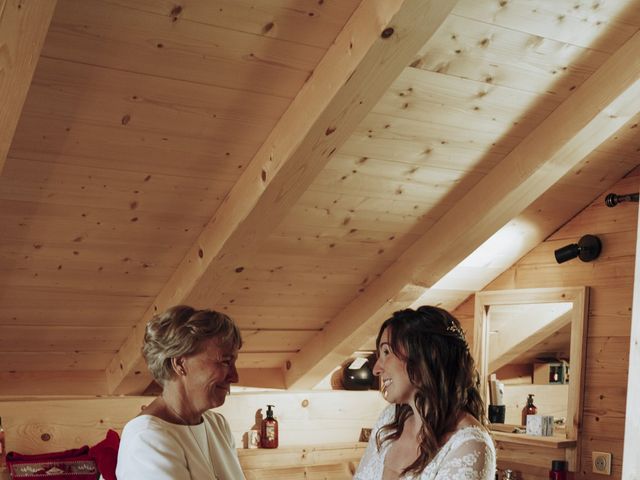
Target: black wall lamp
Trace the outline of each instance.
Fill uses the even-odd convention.
[[[628,201],[631,202],[639,202],[639,193],[635,193],[623,195],[618,195],[614,193],[609,193],[605,198],[605,203],[607,207],[614,207],[619,203]]]
[[[577,257],[584,262],[588,262],[596,259],[600,255],[602,246],[600,239],[596,236],[592,235],[583,235],[577,244],[570,244],[554,251],[556,261],[560,264]]]

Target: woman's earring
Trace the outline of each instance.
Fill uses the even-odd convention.
[[[180,375],[184,375],[182,376],[186,375],[186,372],[184,368],[180,368],[180,372],[179,370]]]

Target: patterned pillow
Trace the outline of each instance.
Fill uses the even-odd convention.
[[[95,460],[90,456],[88,445],[81,448],[45,454],[27,455],[9,451],[6,458],[7,463],[12,479],[17,480],[37,480],[45,478],[52,480],[96,480],[98,476],[98,471]]]

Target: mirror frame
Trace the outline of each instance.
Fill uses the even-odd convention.
[[[490,306],[501,305],[534,304],[568,302],[573,304],[571,313],[570,362],[571,380],[569,384],[569,396],[567,406],[566,439],[577,441],[580,429],[582,416],[583,390],[586,353],[586,331],[588,311],[588,287],[560,287],[558,288],[541,288],[487,291],[476,292],[475,297],[474,324],[474,336],[473,355],[476,361],[481,383],[481,393],[486,404],[486,398],[488,386],[488,323]]]

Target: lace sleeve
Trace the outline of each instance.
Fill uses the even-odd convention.
[[[379,461],[379,454],[376,447],[375,441],[372,434],[369,440],[367,447],[360,461],[357,469],[353,478],[353,480],[368,480],[372,478],[372,472],[376,470],[376,465]]]
[[[360,461],[353,480],[373,480],[382,477],[383,457],[382,452],[378,452],[375,437],[377,432],[381,426],[391,421],[395,413],[395,405],[388,405],[383,411],[373,427],[367,447]]]
[[[441,462],[434,480],[494,480],[496,468],[495,451],[493,444],[489,445],[486,440],[478,438],[466,440],[453,448]]]

